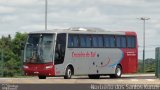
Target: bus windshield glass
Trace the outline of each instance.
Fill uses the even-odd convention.
[[[46,63],[54,61],[52,60],[53,56],[54,36],[53,34],[31,34],[28,36],[28,40],[25,47],[24,60],[25,63]]]

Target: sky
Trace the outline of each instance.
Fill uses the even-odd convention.
[[[137,33],[138,37],[139,53],[138,58],[142,60],[143,40],[143,21],[137,18],[146,17],[151,19],[146,21],[146,54],[145,58],[155,58],[155,49],[156,47],[160,47],[160,15],[160,0],[48,0],[48,29],[57,29],[75,27],[96,27],[104,29],[108,31],[134,31]],[[14,36],[16,32],[26,32],[44,30],[45,28],[44,24],[45,18],[44,20],[45,13],[44,15],[45,9],[45,0],[0,0],[0,37],[2,36],[6,36],[9,34],[13,36]]]

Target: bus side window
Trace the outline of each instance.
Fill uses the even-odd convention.
[[[87,48],[91,48],[91,46],[92,40],[91,35],[87,35],[86,38],[86,46]]]
[[[124,36],[116,36],[116,44],[117,48],[126,48],[126,37]]]
[[[73,35],[69,34],[68,37],[68,46],[69,48],[73,47]]]
[[[82,48],[86,47],[86,35],[79,35],[80,39],[80,47]]]
[[[117,48],[121,48],[121,36],[116,36],[116,46]]]
[[[108,35],[107,35],[105,36],[104,37],[104,47],[109,48],[110,46],[110,39]]]
[[[103,46],[103,39],[102,35],[94,35],[92,36],[92,40],[93,44],[92,42],[93,46],[93,47],[102,48]]]
[[[73,35],[73,47],[75,48],[79,47],[79,35]]]
[[[121,37],[121,42],[122,48],[126,48],[126,37],[124,36]]]
[[[97,36],[98,43],[98,47],[102,48],[103,46],[103,39],[102,35],[98,35],[100,36]]]
[[[109,48],[114,48],[115,46],[115,37],[112,35],[105,35],[104,38],[104,47]]]
[[[113,48],[115,47],[115,37],[114,36],[110,36],[109,40],[110,38],[110,47]]]
[[[136,43],[135,38],[134,36],[128,36],[127,39],[127,47],[130,48],[135,48],[136,47]]]
[[[92,35],[92,47],[98,47],[98,44],[97,35]]]
[[[135,37],[132,37],[132,48],[135,48],[136,46],[136,41]]]

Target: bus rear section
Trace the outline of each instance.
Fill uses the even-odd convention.
[[[137,34],[134,32],[126,32],[126,38],[127,36],[126,41],[127,48],[121,50],[124,52],[124,57],[121,62],[121,63],[123,70],[123,74],[130,73],[136,73],[138,69],[138,45]]]

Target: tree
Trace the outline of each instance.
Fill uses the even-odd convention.
[[[3,56],[4,62],[0,64],[1,67],[3,64],[3,68],[1,68],[1,73],[2,71],[4,72],[3,76],[11,76],[18,75],[22,73],[21,70],[21,64],[22,66],[21,57],[21,42],[25,42],[27,38],[27,34],[25,33],[19,33],[18,31],[13,39],[10,36],[9,34],[8,37],[2,36],[2,38],[0,40],[0,49],[1,47],[0,53],[2,53],[2,48],[3,50],[4,58]],[[0,61],[1,63],[2,61],[2,60]]]
[[[12,47],[12,51],[19,56],[21,56],[21,44],[22,42],[25,43],[27,36],[27,34],[25,32],[24,34],[17,32],[14,39],[12,41],[12,46],[15,46],[13,47]]]

